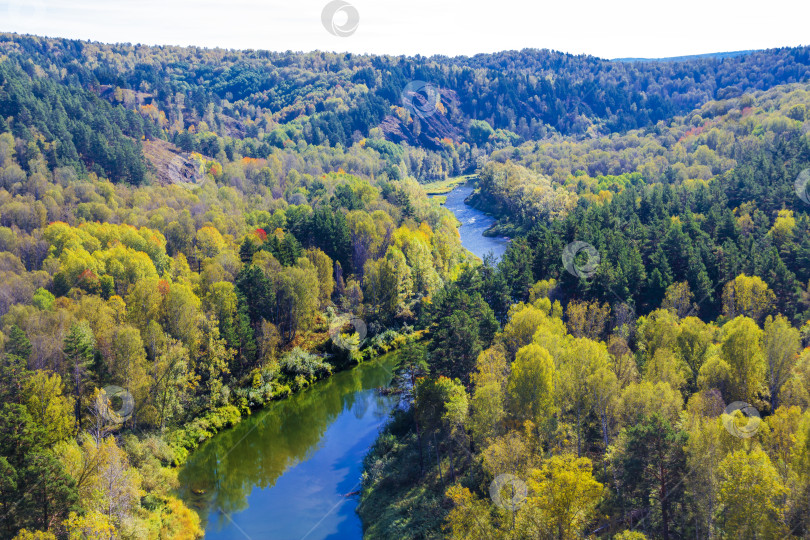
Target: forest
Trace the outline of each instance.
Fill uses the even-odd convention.
[[[496,151],[479,171],[479,191],[472,201],[501,217],[498,227],[515,235],[502,261],[468,269],[436,295],[423,323],[430,338],[402,351],[407,407],[398,411],[366,460],[365,492],[359,511],[369,525],[369,537],[436,538],[805,538],[810,532],[810,370],[806,244],[809,147],[806,85],[787,85],[737,100],[714,100],[667,125],[589,140],[552,139]]]
[[[673,61],[611,61],[544,50],[513,51],[470,57],[410,57],[142,46],[0,34],[0,539],[201,539],[206,524],[179,495],[178,470],[201,444],[269,404],[392,350],[400,361],[392,390],[400,400],[364,461],[358,508],[366,539],[809,538],[810,526],[810,47],[787,48]],[[424,185],[471,174],[477,188],[468,202],[499,220],[491,232],[512,238],[502,259],[478,258],[462,246],[456,217]],[[411,81],[427,81],[437,89],[435,108],[425,115],[425,96],[403,93]],[[364,321],[361,333],[346,314]]]

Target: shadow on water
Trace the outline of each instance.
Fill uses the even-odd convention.
[[[201,515],[207,538],[254,538],[293,539],[362,538],[361,523],[355,512],[358,497],[346,495],[358,490],[363,457],[372,444],[396,401],[396,396],[381,396],[375,389],[389,384],[396,359],[394,353],[337,374],[287,399],[276,402],[246,418],[238,425],[217,435],[195,451],[180,472],[180,496]]]

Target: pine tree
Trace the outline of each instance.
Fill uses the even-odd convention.
[[[94,359],[95,339],[87,323],[83,321],[82,323],[75,323],[71,325],[70,330],[63,343],[63,351],[71,373],[71,379],[75,401],[75,415],[81,431],[81,405],[86,383],[92,376],[91,367]]]
[[[32,346],[25,333],[19,326],[13,325],[10,330],[9,335],[9,339],[5,347],[7,353],[14,355],[27,361],[32,353]]]
[[[31,373],[27,368],[27,364],[26,360],[13,354],[3,354],[0,358],[0,402],[7,403],[21,403],[23,389]]]

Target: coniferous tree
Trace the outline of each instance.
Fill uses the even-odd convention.
[[[63,343],[63,351],[66,361],[71,383],[73,396],[75,400],[75,416],[80,430],[82,425],[82,402],[85,392],[85,385],[92,376],[90,369],[94,357],[95,339],[87,324],[73,323]]]
[[[9,337],[5,349],[7,353],[14,355],[27,361],[31,355],[32,349],[31,344],[24,331],[18,325],[13,325],[9,333]]]

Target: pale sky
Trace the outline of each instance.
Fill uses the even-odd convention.
[[[322,13],[329,0],[77,0],[0,0],[0,31],[111,42],[303,51],[320,50],[361,53],[468,55],[523,48],[548,48],[577,54],[586,53],[606,58],[627,57],[660,57],[810,44],[807,22],[810,9],[806,1],[694,0],[665,1],[643,0],[561,0],[557,1],[501,0],[434,1],[428,0],[342,0],[352,5],[360,19],[354,32],[347,36],[331,35],[322,22]],[[347,9],[334,15],[338,28],[346,23]]]

